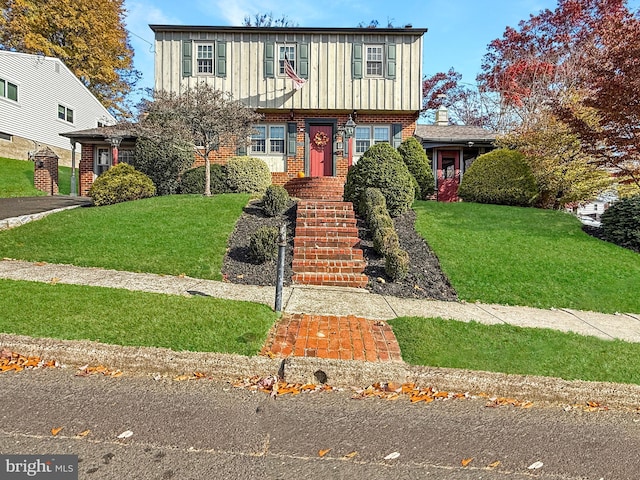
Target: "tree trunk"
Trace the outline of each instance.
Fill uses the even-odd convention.
[[[210,161],[209,156],[207,151],[204,158],[205,162],[205,187],[204,196],[210,197],[211,195],[210,180]]]

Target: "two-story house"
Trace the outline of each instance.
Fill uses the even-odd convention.
[[[68,139],[59,134],[80,129],[86,129],[115,123],[115,119],[74,74],[58,58],[0,50],[0,156],[26,160],[30,152],[34,152],[46,146],[53,150],[60,159],[60,164],[71,165],[72,146]]]
[[[155,38],[155,89],[177,93],[204,81],[216,89],[231,93],[235,99],[263,114],[263,121],[255,126],[255,133],[245,147],[241,141],[236,150],[220,150],[212,161],[220,163],[239,152],[264,159],[271,169],[274,183],[284,184],[302,172],[308,177],[332,176],[345,177],[348,169],[373,143],[388,142],[394,146],[414,134],[422,102],[421,88],[424,28],[356,28],[242,27],[151,25]]]

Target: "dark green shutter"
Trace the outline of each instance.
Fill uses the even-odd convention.
[[[290,122],[287,124],[287,128],[288,136],[287,155],[291,157],[295,157],[297,152],[297,122]]]
[[[387,47],[387,52],[386,63],[387,61],[386,70],[386,74],[387,78],[392,79],[396,79],[396,44],[392,43],[388,43],[386,47]]]
[[[298,46],[298,76],[307,80],[309,76],[309,47],[308,43],[300,43]]]
[[[275,78],[275,46],[273,42],[266,42],[264,50],[264,78]]]
[[[392,132],[393,134],[392,145],[394,148],[398,148],[402,142],[402,124],[392,124]]]
[[[360,43],[354,43],[352,47],[352,78],[359,79],[363,78],[363,45]]]
[[[236,149],[236,155],[239,156],[245,156],[247,155],[247,151],[246,144],[242,143],[240,145],[239,143]]]
[[[217,41],[216,44],[216,76],[221,77],[226,77],[227,66],[226,55],[226,41]]]
[[[188,77],[192,76],[192,67],[193,63],[192,56],[192,43],[189,39],[189,41],[183,41],[182,62],[182,77]]]

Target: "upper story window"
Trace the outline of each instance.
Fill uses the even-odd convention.
[[[382,76],[384,71],[383,70],[383,46],[379,45],[367,45],[366,48],[366,72],[367,76]]]
[[[285,59],[287,59],[295,72],[296,70],[296,50],[294,45],[280,45],[279,48],[279,75],[286,75],[285,68]]]
[[[355,155],[362,155],[371,145],[385,142],[390,143],[390,126],[357,126],[355,132]]]
[[[58,118],[65,121],[70,123],[74,123],[74,110],[63,105],[58,104]]]
[[[253,127],[255,131],[251,138],[251,153],[256,154],[285,154],[285,125],[259,125]]]
[[[15,84],[1,78],[0,79],[0,97],[6,98],[18,102],[18,86]]]
[[[197,65],[197,74],[213,74],[213,53],[214,49],[212,44],[204,44],[200,45],[197,45],[196,59]]]

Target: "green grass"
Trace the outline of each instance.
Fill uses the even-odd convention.
[[[259,350],[277,316],[269,307],[255,303],[225,300],[197,296],[189,297],[166,295],[105,288],[58,284],[54,285],[22,281],[0,280],[2,307],[0,311],[0,331],[15,334],[72,340],[84,339],[119,345],[165,347],[170,349],[255,355]]]
[[[573,216],[557,211],[468,203],[415,202],[414,207],[417,213],[416,228],[437,255],[443,269],[461,298],[467,301],[513,305],[523,305],[542,308],[560,307],[603,312],[640,312],[640,255],[612,244],[595,239],[582,231],[580,222]]]
[[[30,161],[17,160],[0,157],[0,198],[8,198],[30,196],[43,196],[45,193],[35,188],[33,176],[34,172],[34,164]],[[58,171],[59,176],[58,181],[60,195],[70,195],[71,173],[71,167],[59,166]]]
[[[17,228],[0,232],[0,257],[107,268],[126,271],[178,275],[182,274],[198,278],[221,280],[221,269],[229,235],[249,198],[249,194],[226,194],[207,198],[199,195],[177,195],[152,198],[102,207],[80,208],[61,212]]]
[[[507,325],[487,325],[431,318],[401,317],[390,321],[401,348],[403,358],[406,362],[416,365],[457,368],[518,374],[557,377],[573,380],[599,381],[640,384],[640,344],[606,340],[546,329],[525,328]]]

